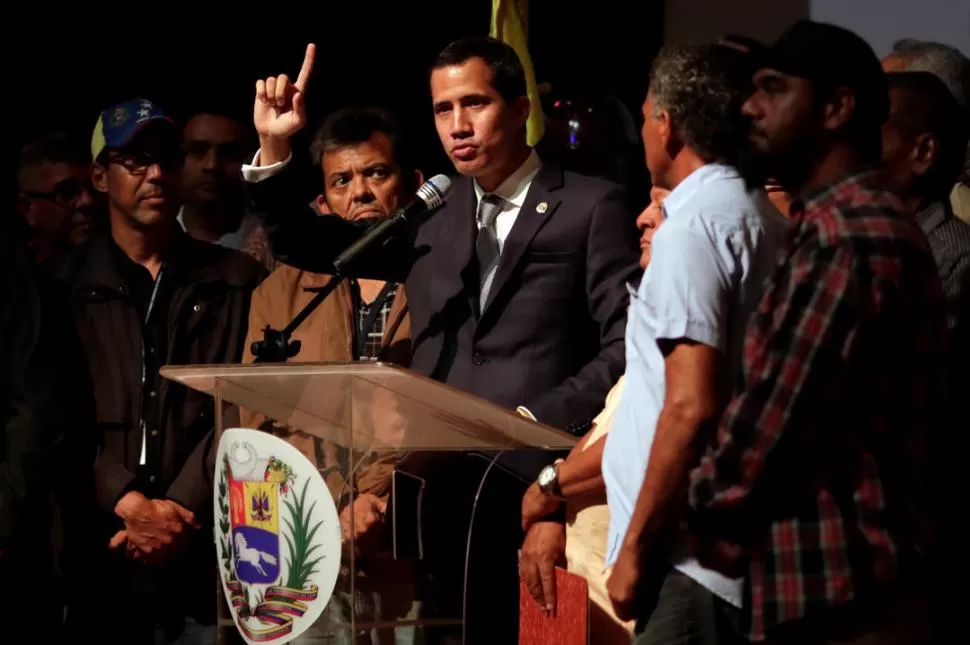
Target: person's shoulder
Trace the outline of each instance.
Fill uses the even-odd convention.
[[[802,229],[814,233],[821,246],[849,246],[857,248],[871,248],[878,240],[882,240],[881,248],[887,248],[885,242],[893,240],[925,247],[925,236],[913,220],[905,215],[904,207],[898,197],[885,187],[878,174],[874,170],[849,177],[833,185],[807,201]]]
[[[305,271],[283,263],[279,263],[276,267],[261,283],[257,289],[256,293],[263,296],[273,295],[283,293],[289,293],[293,291],[294,285],[298,285],[302,281]]]

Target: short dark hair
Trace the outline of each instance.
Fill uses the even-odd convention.
[[[47,163],[64,163],[86,165],[90,163],[90,149],[81,138],[62,131],[55,131],[41,134],[28,141],[19,151],[17,163],[17,171],[18,179],[25,170]]]
[[[747,139],[747,125],[740,110],[749,93],[750,75],[746,73],[747,65],[743,54],[723,46],[673,45],[663,47],[654,60],[650,76],[649,96],[652,101],[655,116],[665,109],[670,115],[672,126],[681,140],[707,162],[719,162],[734,165],[739,164],[739,153]]]
[[[450,66],[460,65],[473,58],[480,58],[487,64],[492,73],[492,85],[506,103],[511,103],[528,94],[525,72],[519,56],[511,46],[497,39],[490,37],[472,37],[452,42],[440,52],[432,66],[431,71]]]
[[[940,158],[924,178],[926,191],[935,199],[946,199],[961,172],[967,145],[968,132],[965,112],[954,96],[939,77],[929,72],[899,72],[886,74],[889,89],[898,91],[887,124],[909,139],[925,133],[934,134],[941,147]]]
[[[384,134],[390,140],[395,161],[404,174],[412,172],[416,166],[396,116],[390,112],[381,108],[370,106],[347,106],[328,115],[316,133],[311,144],[311,154],[315,163],[321,163],[324,154],[341,148],[366,142],[376,133]]]

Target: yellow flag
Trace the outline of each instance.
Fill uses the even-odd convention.
[[[528,96],[531,102],[531,109],[527,125],[527,141],[530,146],[535,146],[544,135],[544,117],[533,67],[527,44],[528,0],[493,0],[490,35],[506,43],[515,49],[525,70]]]

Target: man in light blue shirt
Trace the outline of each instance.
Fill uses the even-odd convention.
[[[654,62],[649,93],[643,107],[647,163],[654,184],[672,191],[664,201],[665,221],[654,237],[652,259],[636,291],[632,287],[626,332],[626,388],[606,443],[602,464],[610,513],[606,566],[613,568],[607,588],[619,618],[637,620],[636,645],[673,642],[722,644],[737,637],[733,622],[742,602],[742,582],[704,568],[688,555],[676,531],[687,476],[694,463],[697,443],[712,439],[708,435],[738,376],[746,321],[757,304],[788,228],[761,188],[750,190],[735,165],[747,133],[740,111],[747,89],[744,61],[738,53],[714,47],[677,46],[663,49]]]

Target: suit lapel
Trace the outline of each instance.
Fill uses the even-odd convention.
[[[555,193],[563,184],[563,174],[560,168],[553,166],[544,166],[538,173],[527,194],[524,202],[503,247],[495,277],[489,291],[488,299],[482,310],[483,315],[500,294],[537,233],[561,203]]]
[[[468,178],[462,178],[451,201],[455,206],[455,212],[448,217],[448,239],[443,241],[454,250],[454,256],[459,272],[468,266],[474,256],[475,237],[477,232],[476,223],[477,200],[472,180]]]
[[[476,220],[477,202],[473,181],[469,178],[461,177],[456,179],[455,191],[445,208],[448,212],[438,214],[434,217],[443,217],[447,220],[439,230],[441,238],[434,241],[435,247],[440,247],[449,258],[439,276],[447,284],[447,288],[437,295],[443,299],[439,304],[443,307],[446,302],[465,290],[466,284],[470,279],[470,271],[474,274],[475,261],[475,243],[477,232]],[[468,302],[474,312],[477,305],[477,298]],[[474,288],[470,293],[475,294]]]

